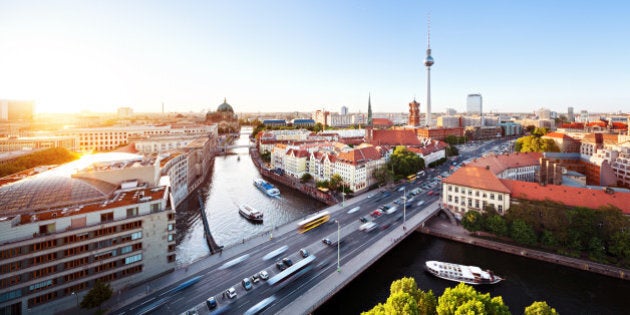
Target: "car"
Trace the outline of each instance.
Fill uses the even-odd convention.
[[[361,217],[359,220],[361,221],[359,222],[365,223],[369,221],[369,219],[365,216]]]
[[[286,269],[286,267],[283,263],[282,261],[277,261],[276,263],[276,267],[280,270],[282,271]]]
[[[300,251],[299,252],[302,257],[305,258],[309,256],[309,252],[305,249],[300,249]]]
[[[397,208],[398,207],[394,206],[389,208],[384,212],[389,215],[389,214],[393,214],[397,209]]]
[[[360,226],[359,229],[361,231],[369,232],[373,230],[378,226],[376,223],[372,222],[368,222]]]
[[[377,195],[375,194],[377,193],[371,193],[367,195],[367,198],[371,198]]]
[[[375,218],[380,217],[383,213],[384,212],[379,209],[374,210],[371,214],[371,216]]]
[[[282,259],[282,262],[288,267],[292,266],[293,264],[292,260],[290,258],[286,257]]]
[[[217,302],[213,295],[212,297],[210,297],[206,300],[206,304],[209,310],[212,310],[218,306]],[[188,314],[197,314],[195,313],[190,313],[190,311],[189,310]],[[195,311],[196,313],[196,310]]]
[[[255,275],[251,276],[251,278],[250,278],[252,283],[258,283],[260,280],[260,276],[257,274],[253,274]]]
[[[232,288],[229,288],[226,292],[227,297],[230,299],[232,299],[236,297],[237,295],[237,293],[234,287],[230,287]]]
[[[266,270],[263,270],[259,272],[260,279],[265,280],[267,280],[269,277],[269,275]]]
[[[242,281],[242,285],[247,291],[251,289],[252,289],[253,286],[252,283],[249,278],[244,278]]]
[[[422,200],[420,201],[419,201],[417,205],[420,206],[422,206],[425,202],[426,201]]]
[[[322,238],[322,242],[326,245],[331,246],[333,245],[333,243],[330,239],[326,238],[325,238],[323,240]]]

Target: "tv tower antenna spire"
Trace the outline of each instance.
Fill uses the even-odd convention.
[[[424,64],[427,68],[427,90],[426,113],[426,125],[429,126],[431,125],[431,86],[430,67],[434,64],[434,60],[431,55],[430,40],[430,15],[429,13],[427,21],[428,26],[427,45],[426,58],[425,56]]]

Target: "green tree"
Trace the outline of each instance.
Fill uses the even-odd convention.
[[[265,151],[260,155],[262,160],[266,163],[270,163],[271,161],[271,153],[269,151]]]
[[[611,235],[608,247],[608,251],[618,259],[622,266],[627,266],[630,262],[630,229],[626,228],[615,232]]]
[[[393,173],[385,166],[377,168],[375,169],[374,170],[372,174],[372,175],[376,181],[380,184],[385,184],[392,181],[393,179]]]
[[[80,307],[86,309],[91,309],[98,306],[97,314],[101,313],[100,305],[112,297],[113,291],[110,286],[109,283],[105,283],[97,280],[94,286],[84,297],[80,303]]]
[[[403,146],[397,146],[394,151],[390,157],[387,166],[390,169],[392,169],[395,177],[402,178],[412,174],[416,174],[419,170],[424,169],[424,160],[422,159],[416,154],[408,150]]]
[[[548,133],[548,132],[547,128],[542,127],[540,128],[536,128],[531,132],[533,136],[537,137],[539,138]]]
[[[312,180],[313,177],[312,176],[310,173],[304,173],[301,177],[301,179],[300,179],[302,183],[308,182]]]
[[[464,228],[468,230],[473,232],[477,231],[482,230],[484,224],[482,215],[479,212],[475,211],[467,211],[462,219],[462,224]]]
[[[316,133],[321,132],[323,129],[324,131],[324,126],[320,123],[319,122],[315,124],[312,131]]]
[[[485,226],[487,230],[499,236],[507,236],[508,234],[508,226],[505,220],[502,216],[497,214],[493,214],[488,217],[485,221]]]
[[[338,174],[336,173],[332,175],[329,181],[329,188],[333,190],[338,190],[342,189],[342,185],[344,185],[344,183],[343,178]]]
[[[489,293],[483,294],[475,290],[472,286],[461,283],[453,288],[446,288],[443,294],[438,299],[437,314],[441,315],[462,314],[472,314],[468,312],[473,311],[473,314],[484,314],[497,315],[510,314],[509,309],[504,303],[501,297],[491,298]]]
[[[387,314],[401,314],[418,315],[418,308],[416,300],[409,294],[405,292],[399,291],[390,294],[385,304],[385,310]]]
[[[512,224],[510,231],[510,237],[517,242],[521,244],[530,245],[530,246],[536,244],[537,238],[535,233],[533,229],[523,220],[517,219]]]
[[[542,301],[537,301],[526,307],[524,311],[524,315],[556,315],[558,314],[555,309],[549,306],[546,302]]]

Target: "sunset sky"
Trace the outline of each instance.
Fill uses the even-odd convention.
[[[529,112],[542,107],[565,113],[568,106],[593,112],[630,111],[630,2],[550,1],[328,1],[273,0],[261,1],[0,1],[0,99],[35,100],[37,112],[112,112],[123,106],[132,107],[135,112],[160,111],[162,101],[169,112],[198,112],[214,109],[226,98],[237,112],[307,111],[318,109],[337,111],[346,105],[351,112],[366,112],[369,92],[374,111],[406,112],[408,103],[416,97],[424,111],[426,95],[426,70],[422,63],[427,45],[427,15],[431,14],[431,44],[435,64],[432,68],[432,108],[435,113],[450,107],[464,112],[467,93],[482,93],[485,109],[503,112]]]

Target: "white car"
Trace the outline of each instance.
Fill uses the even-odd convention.
[[[377,227],[377,224],[373,222],[369,222],[362,224],[359,228],[360,232],[361,231],[369,232],[373,230]]]
[[[232,299],[236,297],[237,295],[237,293],[234,287],[229,288],[226,292],[226,296],[227,295],[229,299]]]
[[[384,212],[387,214],[392,214],[397,210],[397,206],[393,206],[389,208]]]
[[[269,275],[266,270],[263,270],[259,272],[259,275],[262,280],[267,280],[269,277]]]

